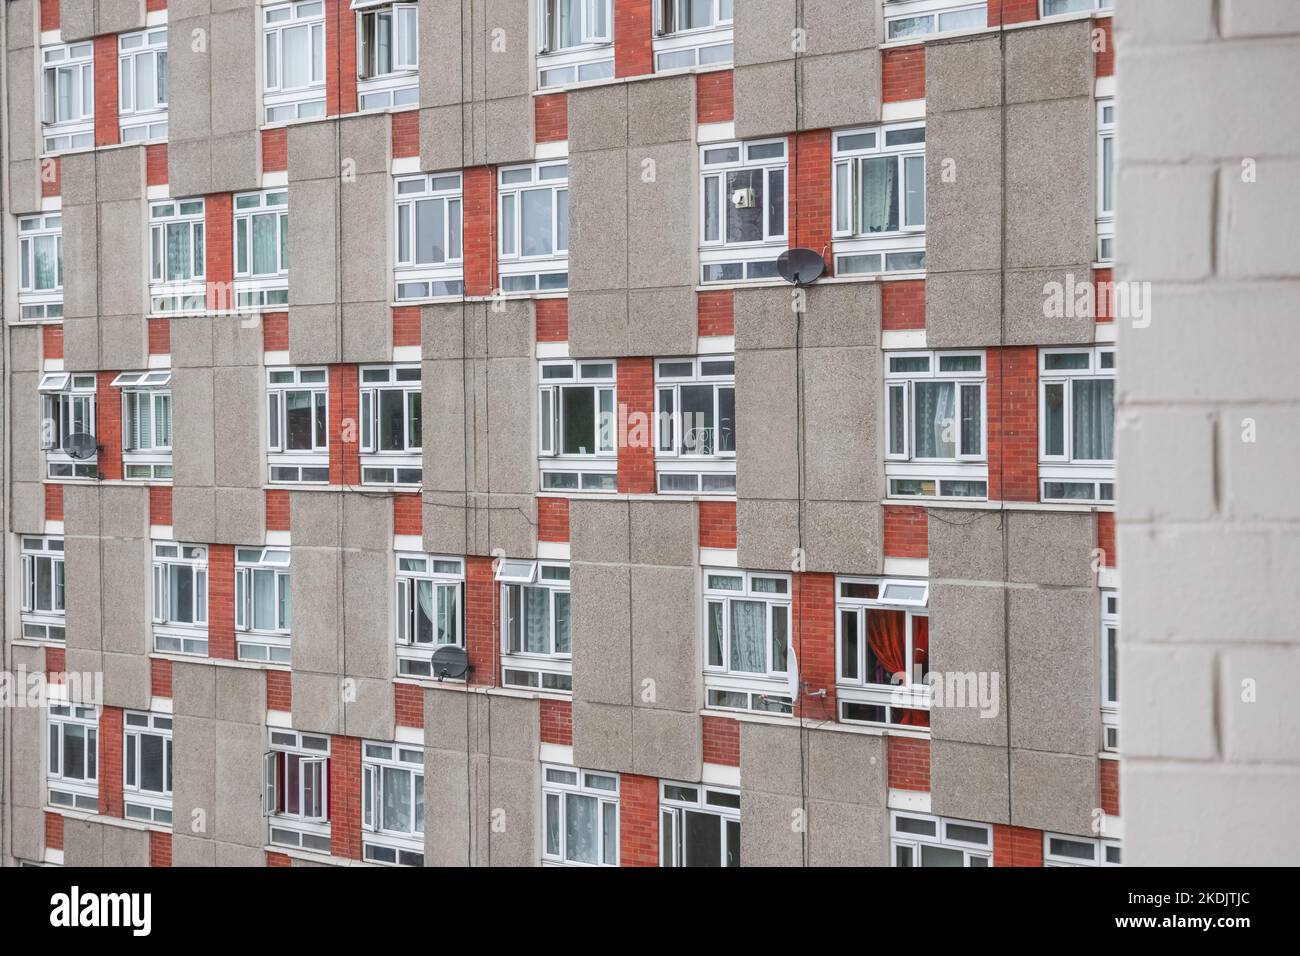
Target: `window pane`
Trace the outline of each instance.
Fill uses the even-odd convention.
[[[82,725],[66,724],[63,727],[63,765],[62,776],[69,779],[85,779],[85,756],[86,752],[85,729]]]
[[[890,232],[898,230],[898,162],[893,156],[860,159],[859,213],[862,233]]]
[[[313,446],[312,393],[303,389],[284,392],[286,431],[285,447],[290,450],[311,450]]]
[[[190,566],[180,565],[168,565],[170,598],[169,619],[176,622],[192,622],[194,601],[192,572]]]
[[[410,772],[396,768],[384,767],[382,771],[382,828],[402,832],[409,832],[412,827],[412,806]]]
[[[915,420],[914,427],[916,458],[951,458],[956,456],[956,447],[954,431],[955,417],[955,384],[950,382],[918,382],[913,383]]]
[[[962,446],[961,453],[967,455],[979,455],[982,450],[982,420],[980,394],[981,390],[978,385],[961,385]]]
[[[729,670],[757,673],[766,673],[766,602],[737,601],[731,601],[731,633]]]
[[[764,191],[764,174],[762,170],[738,170],[727,173],[726,217],[727,229],[725,240],[732,243],[761,241],[763,237]]]
[[[284,59],[282,88],[289,89],[304,87],[310,83],[311,70],[310,47],[310,28],[305,25],[283,29],[282,34],[283,51]]]
[[[704,180],[704,217],[704,241],[716,241],[719,237],[718,233],[719,223],[719,177],[711,176]]]
[[[843,678],[853,680],[858,679],[858,655],[857,638],[858,616],[856,612],[850,611],[840,611],[841,642],[840,673]]]
[[[712,385],[684,385],[680,387],[682,432],[680,453],[709,455],[714,454],[717,440],[713,406],[714,390]]]
[[[536,189],[521,192],[522,212],[522,255],[527,256],[549,255],[553,253],[552,239],[552,194],[550,189]]]
[[[275,572],[269,569],[253,569],[253,628],[261,630],[274,630],[276,626],[276,615],[277,605],[275,583]]]
[[[565,827],[566,847],[565,858],[571,861],[594,864],[599,863],[597,842],[599,801],[594,797],[570,793],[565,793]]]
[[[444,242],[445,228],[444,203],[440,200],[425,200],[416,203],[416,264],[440,263],[446,261],[446,251]]]
[[[924,158],[920,156],[909,156],[904,159],[905,171],[905,223],[910,226],[924,225],[925,220],[925,185]]]
[[[555,609],[555,652],[566,654],[570,652],[570,593],[556,591],[553,596]]]
[[[708,661],[710,665],[719,667],[723,665],[723,643],[724,633],[723,604],[719,602],[708,602]]]
[[[603,840],[602,861],[608,865],[615,865],[618,859],[617,842],[617,816],[618,808],[614,803],[602,803],[603,822],[602,833]]]
[[[562,434],[563,438],[562,453],[580,455],[594,454],[595,404],[594,389],[587,387],[566,387],[561,389],[562,407]]]
[[[252,273],[258,275],[274,274],[277,270],[276,223],[274,213],[251,216],[253,242]]]
[[[163,770],[164,772],[163,749],[164,740],[161,736],[154,734],[140,734],[139,738],[140,742],[140,761],[141,767],[139,787],[143,790],[158,793],[164,792]]]
[[[1052,456],[1064,455],[1064,385],[1059,383],[1044,385],[1044,416],[1045,454]]]
[[[736,452],[735,439],[735,390],[733,386],[718,387],[718,414],[717,451],[731,453]]]
[[[405,421],[404,417],[405,393],[395,389],[383,389],[378,391],[378,447],[380,451],[404,451]]]
[[[524,587],[525,636],[523,651],[530,653],[548,654],[550,650],[549,643],[549,588]]]
[[[722,818],[716,815],[686,810],[684,814],[683,839],[684,865],[691,867],[720,867],[722,863]]]
[[[771,669],[775,672],[782,672],[787,669],[788,629],[788,609],[783,607],[772,607],[772,645],[771,656],[772,660]]]
[[[546,793],[545,824],[546,854],[551,855],[558,855],[560,851],[560,798],[558,794]]]
[[[1111,460],[1114,456],[1113,445],[1114,423],[1114,379],[1098,379],[1094,380],[1077,380],[1073,381],[1072,407],[1073,457],[1078,460]]]
[[[768,236],[780,236],[785,234],[785,204],[784,185],[785,175],[784,170],[769,170],[768,175],[768,203],[767,208],[768,224]]]

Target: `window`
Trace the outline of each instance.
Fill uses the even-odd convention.
[[[396,299],[401,300],[417,300],[462,295],[464,290],[462,232],[463,210],[461,173],[399,177],[395,183],[396,216],[395,261]]]
[[[1115,175],[1115,105],[1113,100],[1102,100],[1097,103],[1097,178],[1097,201],[1098,261],[1109,261],[1113,259]]]
[[[328,444],[328,395],[327,372],[326,368],[268,368],[268,441],[271,482],[327,483],[329,479]]]
[[[1044,866],[1049,867],[1072,866],[1122,866],[1121,841],[1115,840],[1082,838],[1046,832],[1043,838],[1043,850]]]
[[[281,189],[235,195],[234,205],[236,302],[239,307],[248,308],[288,304],[288,190]]]
[[[63,314],[63,269],[62,218],[60,212],[19,218],[19,267],[20,271],[19,300],[22,319],[62,318]]]
[[[735,494],[735,362],[733,356],[709,356],[697,358],[659,360],[656,364],[656,465],[659,491],[665,493]]]
[[[361,471],[363,484],[419,485],[422,477],[421,370],[420,365],[364,367],[360,368],[360,393]]]
[[[42,119],[44,150],[47,154],[94,147],[94,87],[93,44],[89,42],[42,47]]]
[[[729,64],[733,59],[732,29],[734,0],[656,0],[656,22],[654,46],[656,70],[660,72],[668,70]]]
[[[778,139],[702,147],[701,256],[704,282],[733,282],[777,277],[776,258],[786,245],[787,171],[786,140]]]
[[[567,290],[568,212],[568,162],[559,162],[502,168],[499,173],[500,259],[502,291],[507,293],[548,292]]]
[[[1040,349],[1040,468],[1041,496],[1043,501],[1086,501],[1109,502],[1114,500],[1114,413],[1115,351],[1113,347],[1092,347],[1079,349]]]
[[[150,285],[151,309],[154,314],[199,313],[206,309],[205,276],[205,199],[169,200],[150,203]]]
[[[167,112],[168,102],[168,31],[165,27],[160,29],[119,35],[119,108],[121,139],[124,143],[166,139],[168,130]]]
[[[833,164],[833,243],[837,275],[854,275],[917,272],[925,270],[924,234],[926,211],[925,158],[925,123],[908,123],[835,133]]]
[[[1101,699],[1103,742],[1103,751],[1118,751],[1119,711],[1117,641],[1119,624],[1117,591],[1104,589],[1101,593],[1102,608],[1101,616]]]
[[[55,536],[23,536],[20,543],[22,635],[23,639],[63,641],[65,637],[65,567],[63,538]]]
[[[424,865],[424,758],[422,749],[394,744],[365,742],[363,746],[362,779],[362,802],[363,855],[366,860],[377,863],[420,867]]]
[[[122,372],[111,383],[122,390],[123,414],[124,477],[128,479],[168,480],[172,478],[171,450],[172,438],[172,425],[170,385],[172,374],[169,370],[154,370],[145,372]]]
[[[973,29],[984,29],[987,25],[987,6],[985,2],[971,3],[966,0],[887,0],[885,7],[886,41],[903,41],[935,33]]]
[[[992,828],[987,824],[969,822],[913,813],[891,812],[891,832],[892,866],[898,867],[992,867]]]
[[[418,5],[414,3],[390,3],[371,0],[353,0],[351,7],[357,12],[357,54],[359,106],[360,110],[379,109],[415,105],[418,101]]]
[[[660,865],[666,867],[738,867],[740,863],[740,795],[738,791],[698,785],[662,782],[660,789]]]
[[[269,817],[269,841],[273,844],[328,853],[331,849],[329,819],[329,766],[330,744],[329,737],[272,729],[270,733],[270,750],[264,754],[263,777],[263,815]]]
[[[264,91],[265,123],[275,123],[325,116],[325,21],[323,0],[304,1],[264,7]]]
[[[930,698],[926,675],[929,669],[928,646],[928,584],[922,580],[908,579],[842,578],[837,581],[837,690],[841,721],[928,728]]]
[[[235,551],[235,626],[239,659],[281,663],[290,663],[289,635],[291,628],[290,551],[286,548],[240,548]]]
[[[571,667],[570,570],[566,564],[505,559],[499,561],[495,579],[501,583],[502,681],[503,685],[566,693],[572,690]]]
[[[614,19],[611,0],[539,0],[539,22],[540,48],[538,53],[539,87],[545,87],[614,77],[614,61],[612,48]]]
[[[543,829],[544,833],[543,862],[557,865],[618,866],[618,809],[619,777],[615,775],[543,764]]]
[[[125,818],[166,825],[172,823],[172,718],[168,715],[128,711],[124,715],[123,781]]]
[[[92,459],[73,457],[79,442],[95,437],[95,408],[96,376],[92,374],[74,374],[56,372],[43,375],[39,385],[42,401],[41,448],[46,451],[48,478],[97,478],[97,466]]]
[[[790,670],[791,599],[789,574],[704,569],[705,681],[708,707],[735,710],[747,710],[791,714],[794,696]]]
[[[1041,12],[1043,17],[1077,13],[1111,8],[1114,0],[1041,0]]]
[[[167,653],[207,654],[208,574],[208,552],[205,546],[158,541],[153,544],[153,599],[154,645],[156,651]]]
[[[404,676],[433,677],[432,652],[443,646],[463,646],[462,615],[464,564],[462,559],[411,553],[398,553],[396,557],[396,639],[398,650],[398,673]]]
[[[885,373],[886,409],[885,459],[890,497],[962,497],[985,498],[987,494],[987,469],[985,429],[985,354],[981,352],[887,352]]]
[[[542,362],[539,371],[539,451],[542,489],[552,491],[615,491],[617,464],[616,437],[617,421],[615,378],[616,366],[613,361],[561,362]]]
[[[48,708],[48,753],[47,772],[48,798],[50,805],[98,813],[97,782],[98,721],[96,708],[51,701]]]

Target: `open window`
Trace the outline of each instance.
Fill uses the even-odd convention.
[[[543,361],[539,368],[539,453],[542,488],[549,491],[615,491],[617,469],[616,364],[612,361],[566,361]]]
[[[895,811],[891,813],[891,833],[892,867],[989,867],[993,865],[993,838],[991,825],[938,817],[925,814]]]
[[[172,479],[172,409],[170,387],[172,375],[171,370],[153,370],[144,372],[122,372],[111,383],[122,391],[123,418],[124,477],[128,479],[167,480]]]
[[[41,80],[42,84],[41,117],[44,153],[53,154],[94,147],[94,43],[88,41],[41,47]]]
[[[929,670],[928,582],[916,579],[842,578],[837,580],[836,616],[837,697],[841,721],[920,728],[929,727],[930,692],[926,677]]]
[[[47,474],[49,478],[95,478],[99,475],[96,462],[97,453],[84,458],[85,451],[93,447],[96,430],[96,400],[97,380],[94,374],[52,372],[43,375],[38,386],[42,404],[40,446],[46,452]]]
[[[432,654],[441,646],[463,646],[463,616],[464,562],[462,558],[399,552],[396,557],[396,641],[398,649],[398,671],[402,676],[433,677]]]
[[[20,542],[21,603],[22,637],[29,640],[64,641],[66,636],[64,539],[58,536],[35,536],[23,535]]]
[[[833,248],[838,276],[924,272],[925,260],[926,185],[925,180],[925,123],[903,123],[834,133],[833,169]]]
[[[361,793],[362,802],[363,857],[371,862],[393,865],[424,866],[424,757],[422,749],[395,744],[365,741],[363,745]]]
[[[614,59],[612,47],[614,27],[613,0],[537,0],[539,17],[538,84],[540,88],[612,78],[614,74]]]
[[[417,105],[418,101],[419,40],[418,33],[419,8],[417,3],[396,3],[383,0],[352,0],[351,9],[356,12],[358,94],[359,110],[385,109]]]
[[[498,566],[496,580],[500,583],[501,617],[502,684],[511,686],[567,693],[572,689],[571,666],[570,576],[569,566],[563,563],[504,560]]]
[[[63,317],[63,260],[62,217],[60,212],[21,217],[18,221],[19,285],[20,318],[36,320]]]
[[[421,370],[419,365],[399,366],[363,366],[360,370],[360,442],[362,454],[361,471],[363,484],[392,485],[419,485],[422,478]]]
[[[235,552],[235,623],[239,659],[281,663],[290,662],[289,636],[291,629],[291,611],[290,550],[286,548],[238,548]]]
[[[787,140],[774,139],[701,146],[701,246],[702,280],[706,283],[728,283],[777,278],[776,260],[787,244],[788,183],[787,178]]]
[[[654,0],[655,24],[654,51],[656,72],[699,67],[715,67],[731,63],[733,59],[732,27],[734,20],[734,0]]]
[[[790,649],[792,603],[790,574],[705,568],[704,587],[705,682],[709,708],[789,714],[794,710],[790,681],[791,656]]]
[[[263,757],[263,815],[269,818],[269,839],[272,844],[329,853],[330,849],[329,808],[329,770],[330,742],[327,736],[272,729],[270,734],[270,748]]]
[[[660,865],[666,867],[740,867],[740,795],[738,791],[709,786],[662,781],[660,787]]]

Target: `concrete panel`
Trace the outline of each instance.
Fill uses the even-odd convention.
[[[261,670],[248,668],[217,667],[211,668],[214,672],[214,713],[217,720],[224,723],[263,724],[265,715],[265,676]]]
[[[40,28],[40,0],[9,0],[6,11],[6,48],[10,54],[38,45]]]
[[[537,835],[540,829],[537,817],[538,795],[540,788],[536,759],[527,762],[497,759],[492,761],[488,784],[489,806],[494,814],[498,808],[504,813],[505,827],[498,831],[490,826],[486,827],[490,854],[489,861],[491,866],[514,867],[536,866],[539,862],[540,852],[537,843]]]
[[[965,701],[950,700],[947,706],[935,706],[931,713],[932,736],[936,739],[1002,746],[1007,746],[1007,687],[1004,589],[934,581],[930,591],[930,670],[964,676],[959,686]],[[984,680],[986,698],[997,710],[985,717],[979,705],[979,680]],[[976,682],[974,700],[965,675],[973,675]],[[997,679],[997,698],[992,700],[994,674]]]
[[[934,814],[991,823],[1009,823],[1009,759],[1007,748],[934,739],[931,743],[931,810]]]
[[[103,653],[103,705],[144,710],[149,708],[152,696],[151,685],[151,667],[146,648],[138,653]],[[148,643],[148,631],[142,633],[143,643]]]
[[[292,491],[290,495],[290,520],[294,545],[306,548],[337,548],[343,545],[342,533],[341,498],[337,494],[326,492]]]
[[[172,683],[174,706],[174,713],[178,716],[212,718],[216,712],[216,668],[209,664],[200,664],[175,661],[172,668]]]
[[[996,34],[928,43],[925,47],[925,91],[929,117],[939,113],[999,106],[1002,100],[1001,44]]]
[[[794,72],[788,62],[773,62],[746,66],[737,65],[734,71],[734,99],[735,133],[738,138],[750,138],[781,135],[795,128],[796,118]],[[740,44],[738,35],[736,49],[739,57]],[[748,20],[747,16],[739,18],[741,22]]]
[[[40,165],[36,161],[42,145],[39,141],[37,100],[36,95],[38,70],[36,49],[30,47],[12,50],[7,55],[5,77],[10,101],[14,103],[32,104],[30,109],[11,109],[6,154],[11,164],[11,175],[16,168],[22,170],[24,186],[18,191],[24,194],[37,193],[37,204],[33,207],[24,202],[25,208],[16,211],[36,211],[39,207],[39,185]],[[23,22],[11,5],[6,21],[10,38],[16,38],[25,33],[18,25]]]
[[[10,347],[9,366],[10,371],[41,371],[43,367],[42,362],[42,329],[33,326],[27,327],[14,325],[9,328]]]
[[[37,807],[12,807],[10,852],[16,861],[40,861],[44,859],[45,845],[45,812]]]
[[[634,711],[631,707],[605,703],[597,703],[575,697],[573,705],[573,761],[579,766],[602,769],[612,772],[635,772],[634,745]]]
[[[247,366],[238,368],[218,368],[213,370],[213,409],[220,408],[223,414],[215,416],[214,429],[215,447],[221,450],[214,460],[214,478],[217,485],[225,487],[259,488],[263,485],[265,468],[265,445],[260,424],[265,418],[262,391],[263,377],[261,367]]]
[[[1002,313],[1002,284],[1000,275],[997,271],[937,273],[930,271],[926,280],[926,305],[927,345],[936,348],[993,346],[1001,344],[1003,331],[999,318]]]
[[[388,362],[392,354],[392,327],[391,312],[385,300],[361,303],[344,303],[341,308],[343,361],[348,363],[363,362]],[[345,262],[351,262],[350,258],[345,258]]]
[[[105,277],[111,276],[113,280],[100,282],[100,312],[107,316],[131,316],[139,328],[139,352],[118,353],[144,356],[144,314],[146,306],[145,280],[148,270],[146,255],[148,233],[146,227],[147,206],[141,198],[99,203],[99,227],[100,269]],[[106,333],[105,346],[111,341]]]
[[[289,234],[289,260],[294,265],[290,271],[290,301],[296,307],[338,303],[339,299],[338,277],[341,254],[338,238],[340,232],[338,207],[340,184],[332,179],[301,180],[289,178],[289,206],[292,218]],[[296,355],[293,345],[300,341],[291,327],[290,351],[293,362],[321,361]],[[291,322],[298,309],[291,310]]]
[[[129,314],[113,315],[106,314],[109,306],[104,303],[105,314],[101,316],[97,324],[100,341],[99,350],[99,363],[107,369],[135,369],[148,367],[147,323],[144,318],[144,309],[142,305]],[[107,262],[100,264],[106,275],[116,275],[119,267],[109,268]],[[106,238],[105,243],[113,241]]]
[[[264,845],[266,837],[265,821],[262,815],[262,760],[267,748],[266,729],[256,724],[223,723],[217,725],[212,771],[218,784],[215,795],[216,827],[209,829],[219,841],[252,847]]]
[[[1095,319],[1089,314],[1064,316],[1058,314],[1061,310],[1058,303],[1061,294],[1069,295],[1069,291],[1091,280],[1090,266],[1085,260],[1051,269],[1035,269],[1008,271],[1005,278],[1005,344],[1010,345],[1031,345],[1082,344],[1091,343],[1095,336]]]
[[[1089,513],[1016,512],[1008,515],[1009,576],[1011,581],[1049,585],[1069,585],[1087,587],[1095,582],[1091,563],[1095,540],[1095,517]]]
[[[791,824],[800,808],[799,796],[762,792],[741,788],[741,863],[747,867],[797,867],[803,865],[803,836]]]
[[[739,498],[795,498],[799,494],[797,419],[798,395],[795,351],[774,349],[755,351],[738,349],[736,357],[736,391],[745,398],[736,404],[736,427],[738,455],[743,455],[743,462],[738,466],[737,485]],[[742,317],[737,314],[737,336],[739,345]]]
[[[870,574],[880,573],[882,566],[881,508],[874,502],[836,501],[803,501],[802,542],[807,554],[806,570],[813,571]],[[794,558],[791,554],[787,563]]]
[[[481,435],[477,447],[486,447],[488,456],[486,489],[480,482],[480,489],[494,492],[531,494],[537,490],[536,438],[535,433],[537,390],[535,385],[536,363],[531,357],[490,360],[488,371],[485,417],[480,422]]]
[[[42,164],[34,160],[9,163],[10,191],[9,211],[14,214],[21,215],[36,213],[41,211],[41,190]],[[18,134],[11,132],[10,139],[12,143]]]
[[[572,565],[571,618],[573,650],[573,684],[575,700],[627,706],[631,703],[632,687],[631,574],[627,567],[594,565],[574,561]]]
[[[805,129],[812,129],[879,122],[881,117],[881,60],[872,41],[866,48],[829,55],[800,58],[801,84],[799,92],[801,100],[800,125]],[[847,10],[841,25],[874,24],[874,16],[864,16],[856,4],[846,4]],[[835,31],[842,37],[854,30]],[[833,35],[830,31],[823,31],[823,37]]]
[[[810,800],[808,810],[808,865],[814,867],[846,867],[885,866],[889,864],[887,831],[885,825],[886,813],[883,797],[875,813],[870,807],[816,800]]]
[[[197,50],[193,41],[196,30],[207,31],[208,23],[205,8],[201,17],[187,18],[174,10],[170,11],[168,29],[169,113],[176,112],[176,117],[169,116],[169,183],[175,183],[172,173],[179,165],[171,152],[177,141],[201,140],[211,129],[211,96],[210,55],[206,45]],[[207,158],[206,143],[202,143],[203,153]],[[193,145],[196,149],[200,144],[196,141]]]
[[[233,192],[255,189],[261,185],[260,170],[261,156],[259,131],[255,130],[213,138],[210,143],[211,189],[215,192]]]
[[[702,668],[697,639],[700,619],[698,575],[694,568],[658,568],[633,566],[630,570],[632,636],[631,655],[631,680],[637,706],[695,713],[702,705],[700,672]],[[654,694],[647,699],[646,691],[651,688]]]
[[[630,547],[628,554],[633,564],[662,565],[687,568],[696,566],[698,554],[698,509],[692,501],[630,501],[627,510],[630,520]],[[628,519],[615,519],[617,527],[628,528]]]
[[[662,144],[691,144],[695,136],[695,84],[690,76],[678,75],[631,83],[625,86],[627,117],[626,123],[627,145],[634,147],[649,147]],[[673,175],[685,174],[686,170],[666,168],[660,165],[659,169]],[[679,149],[677,156],[691,163],[691,152],[682,153]],[[654,150],[644,150],[646,156],[655,156]]]
[[[248,69],[247,53],[261,43],[261,13],[252,2],[214,4],[209,26],[211,57],[211,132],[216,138],[258,129],[260,106],[260,83],[257,71]]]
[[[341,561],[339,552],[324,549],[302,548],[295,545],[291,548],[294,615],[292,649],[292,665],[296,676],[299,671],[336,675],[342,673],[340,634],[342,610],[339,606],[338,583]]]
[[[151,559],[149,542],[147,538],[127,540],[100,539],[103,578],[102,591],[103,650],[145,655],[149,652],[150,618]]]
[[[955,112],[929,112],[926,123],[927,155],[952,160],[953,175],[945,177],[945,162],[926,163],[927,210],[926,249],[927,273],[998,269],[1000,261],[1001,191],[1002,110],[993,107]],[[930,315],[927,307],[927,332],[930,327]]]
[[[94,5],[98,7],[97,34],[128,32],[144,28],[146,21],[146,4],[141,0],[99,0]]]
[[[339,734],[343,732],[342,711],[342,689],[338,678],[330,674],[306,673],[295,668],[292,673],[292,721],[294,727],[306,727],[320,733]]]
[[[43,484],[35,481],[14,482],[11,488],[11,501],[10,524],[11,530],[20,533],[42,534],[44,530],[44,507],[45,497]]]
[[[622,148],[573,153],[569,157],[570,270],[569,279],[571,290],[577,292],[626,289],[628,284],[628,222],[629,212],[628,153]]]
[[[462,123],[462,108],[458,105],[436,107],[420,109],[420,168],[430,170],[447,170],[460,168],[465,159]],[[439,71],[421,71],[424,76]],[[427,31],[421,31],[423,37]]]
[[[1012,105],[1006,107],[1006,254],[1008,267],[1015,268],[1090,262],[1094,254],[1096,203],[1093,190],[1079,187],[1095,178],[1094,100],[1085,86],[1085,95],[1071,99]]]
[[[46,805],[46,778],[48,757],[46,743],[46,712],[36,707],[12,707],[8,724],[11,771],[5,782],[13,807],[41,808]],[[16,674],[25,670],[28,675],[45,672],[44,649],[14,646],[11,664]],[[69,653],[69,664],[73,655]]]
[[[625,563],[631,561],[631,514],[628,502],[615,500],[575,499],[570,502],[570,544],[573,560],[582,562]]]
[[[346,674],[353,677],[368,677],[389,680],[394,676],[395,652],[392,634],[384,624],[393,619],[391,576],[393,559],[390,552],[348,550],[343,552],[344,666]],[[387,695],[391,703],[391,691]]]
[[[1094,755],[1098,749],[1100,694],[1098,683],[1099,598],[1095,589],[1053,590],[1016,588],[1009,591],[1010,727],[1012,746],[1065,754]]]
[[[932,580],[943,579],[1001,581],[1003,577],[1003,563],[1002,522],[1006,517],[996,512],[944,510],[941,516],[937,511],[929,511],[928,533],[930,560],[929,571]]]
[[[479,731],[475,746],[479,752],[499,758],[534,763],[538,758],[538,743],[540,728],[540,708],[538,699],[479,696],[479,719],[471,724]]]
[[[211,867],[216,865],[216,846],[212,840],[192,837],[182,834],[174,833],[172,837],[172,867]]]
[[[800,505],[795,501],[738,498],[737,503],[737,555],[739,566],[752,569],[779,570],[790,570],[799,542]]]
[[[62,230],[64,265],[64,303],[65,315],[70,318],[89,318],[98,316],[99,242],[96,207],[91,204],[65,204],[62,213]],[[62,178],[71,178],[74,172],[66,161],[74,157],[64,157]],[[86,170],[90,176],[90,183],[94,182],[94,171]]]
[[[425,866],[467,866],[474,863],[469,809],[466,798],[466,782],[469,778],[470,759],[466,753],[425,747]]]
[[[1085,19],[1069,22],[1055,23],[1022,30],[1008,31],[1005,36],[1006,102],[1010,104],[1092,95],[1094,80],[1094,59],[1092,47],[1092,23]]]
[[[473,374],[460,359],[422,362],[422,384],[423,400],[439,413],[422,415],[423,487],[429,490],[466,490],[466,374]]]
[[[174,484],[178,493],[183,487],[210,487],[214,485],[216,472],[215,433],[216,428],[214,370],[201,368],[175,368],[172,378]]]
[[[792,724],[788,726],[742,722],[740,724],[740,760],[743,790],[759,790],[771,793],[798,794],[802,792],[802,764],[800,756],[799,729]]]
[[[1095,754],[1084,756],[1014,749],[1010,752],[1012,825],[1090,837],[1095,835],[1092,829],[1094,808],[1100,807],[1098,766]]]
[[[569,138],[568,143],[570,155],[598,150],[621,149],[628,144],[628,91],[623,85],[606,85],[575,89],[569,92],[567,100]],[[573,169],[571,165],[571,183]]]
[[[697,712],[659,710],[637,707],[632,710],[632,755],[631,768],[635,773],[651,777],[690,780],[699,780],[702,768],[702,726]],[[575,749],[575,761],[584,766],[590,766],[577,757]],[[616,721],[609,721],[608,726],[616,726]]]
[[[104,826],[102,831],[103,851],[103,866],[107,868],[132,867],[150,867],[150,836],[148,831],[115,826]]]
[[[45,476],[43,457],[39,449],[42,425],[41,399],[38,392],[39,374],[35,372],[11,372],[10,376],[12,400],[8,410],[13,449],[10,467],[14,481],[41,482]]]
[[[879,501],[883,488],[881,469],[873,466],[880,458],[877,422],[883,418],[880,398],[882,391],[879,351],[874,348],[809,348],[804,351],[803,396],[805,439],[805,469],[804,494],[807,498],[837,501]]]
[[[210,487],[191,487],[173,486],[173,534],[177,540],[222,543],[217,541],[215,490]]]
[[[64,827],[64,866],[75,867],[103,867],[103,824],[72,818],[65,818]]]
[[[243,545],[265,539],[265,494],[261,488],[220,488],[213,489],[213,506],[215,520],[212,537],[199,539],[214,543]]]

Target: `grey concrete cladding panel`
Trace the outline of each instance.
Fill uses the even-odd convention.
[[[1094,837],[1095,814],[1100,803],[1098,761],[1095,751],[1088,756],[1013,749],[1010,753],[1011,823],[1016,826]]]
[[[11,468],[14,481],[40,482],[45,478],[43,458],[40,449],[42,421],[41,399],[38,390],[40,373],[32,372],[10,372],[11,392],[8,419],[12,448]]]
[[[63,42],[83,40],[107,34],[114,34],[142,29],[146,22],[145,0],[58,0],[60,9],[60,29]]]
[[[1009,580],[1015,583],[1086,587],[1093,583],[1091,557],[1095,542],[1095,519],[1092,515],[1061,512],[1016,512],[954,511],[930,511],[928,528],[932,579],[1003,581],[1003,560],[1002,521],[1006,522],[1011,557],[1008,566]]]
[[[1012,747],[1066,754],[1095,755],[1098,747],[1100,698],[1098,669],[1099,601],[1097,590],[1090,588],[1012,588],[1009,594],[1010,730]]]
[[[146,867],[150,865],[150,838],[148,829],[139,829],[89,820],[64,817],[64,857],[66,865],[72,867]]]
[[[931,716],[932,739],[1001,746],[1007,746],[1007,686],[1006,591],[1002,587],[951,583],[934,581],[930,590],[930,666],[932,671],[951,675],[952,689],[963,696],[961,701],[945,692],[946,706],[934,706]],[[983,681],[984,707],[980,707],[981,681]],[[997,694],[993,696],[995,679]]]
[[[1009,777],[1009,755],[1006,747],[933,739],[931,743],[931,810],[934,814],[976,821],[1005,824],[1010,822]]]

